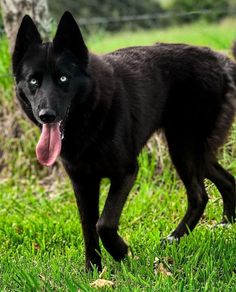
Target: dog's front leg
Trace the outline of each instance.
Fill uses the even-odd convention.
[[[99,246],[99,238],[96,229],[96,224],[98,220],[99,216],[99,211],[98,207],[99,201],[99,193],[100,179],[96,177],[92,176],[82,176],[73,171],[66,169],[69,175],[72,182],[77,203],[80,215],[83,233],[85,245],[86,263],[86,269],[91,270],[95,265],[101,271],[101,254]]]
[[[115,260],[119,261],[123,259],[127,253],[128,249],[127,245],[121,237],[117,234],[120,216],[128,195],[134,183],[136,177],[137,171],[137,166],[132,173],[129,173],[121,177],[116,177],[111,179],[111,184],[107,199],[101,216],[97,224],[97,231],[102,241],[105,248],[112,256]]]

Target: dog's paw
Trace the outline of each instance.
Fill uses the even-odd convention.
[[[98,272],[102,271],[102,267],[101,260],[100,258],[95,258],[97,259],[86,259],[85,268],[86,272],[93,272],[95,270],[99,271]]]
[[[179,243],[180,239],[179,238],[172,235],[168,235],[167,237],[162,239],[161,241],[161,245],[164,246],[169,245],[167,244]]]
[[[232,225],[232,223],[225,221],[221,221],[223,222],[220,222],[214,225],[213,228],[213,229],[222,228],[230,228]]]
[[[103,265],[99,264],[86,263],[85,266],[85,270],[87,273],[91,273],[95,271],[101,272],[102,270],[102,266]]]
[[[117,240],[116,244],[116,248],[112,250],[109,251],[112,256],[115,259],[113,260],[119,261],[123,260],[128,254],[128,245],[124,242],[122,238],[119,238],[119,240]]]

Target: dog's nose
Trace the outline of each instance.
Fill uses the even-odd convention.
[[[44,123],[50,123],[54,122],[56,118],[56,114],[54,110],[48,109],[42,109],[41,111],[40,109],[39,116],[40,120]]]

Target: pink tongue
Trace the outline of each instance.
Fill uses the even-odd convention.
[[[60,153],[61,149],[61,137],[60,132],[59,123],[53,123],[49,124],[43,124],[42,132],[38,143],[36,147],[36,153],[38,161],[43,165],[47,166],[51,166],[56,160]]]

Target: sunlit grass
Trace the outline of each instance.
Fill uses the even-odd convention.
[[[219,50],[228,50],[232,46],[232,42],[236,39],[236,29],[235,31],[236,22],[224,22],[220,25],[210,24],[206,24],[205,21],[190,25],[182,25],[164,29],[163,30],[157,29],[153,29],[146,31],[133,32],[125,31],[114,35],[110,34],[105,34],[97,32],[93,36],[88,38],[89,48],[96,52],[103,53],[127,46],[146,45],[150,45],[156,42],[181,43],[190,43],[196,45],[207,46]]]

